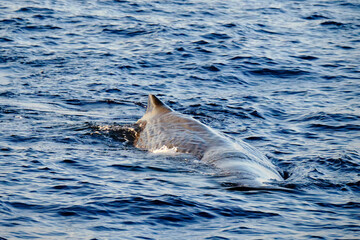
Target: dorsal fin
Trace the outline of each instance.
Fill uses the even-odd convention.
[[[153,112],[155,110],[162,113],[169,112],[173,111],[172,110],[171,108],[166,105],[160,100],[155,96],[151,94],[149,94],[147,107],[146,112],[146,114]]]

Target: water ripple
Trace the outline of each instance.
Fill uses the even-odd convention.
[[[126,0],[50,1],[19,0],[0,5],[0,239],[214,239],[285,238],[357,239],[359,220],[360,163],[359,84],[359,2],[352,0],[326,1],[194,1],[130,1]],[[162,155],[140,151],[131,145],[135,135],[129,129],[145,111],[148,93],[155,94],[175,110],[191,116],[233,138],[250,142],[275,163],[286,180],[273,185],[276,190],[232,189],[231,178],[220,176],[218,172],[187,155]]]

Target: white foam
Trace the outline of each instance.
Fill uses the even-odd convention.
[[[168,148],[167,146],[163,145],[163,146],[157,149],[151,150],[152,153],[159,154],[177,154],[178,152],[178,151],[177,147]]]

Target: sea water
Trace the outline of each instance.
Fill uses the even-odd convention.
[[[360,3],[355,0],[296,0],[264,1],[172,0],[168,1],[96,0],[0,0],[0,239],[302,239],[358,239],[360,235],[360,67],[360,14]],[[253,190],[243,191],[230,190],[215,170],[186,155],[176,154],[158,154],[135,149],[125,136],[116,136],[95,130],[94,126],[124,125],[133,123],[143,115],[148,93],[154,94],[176,111],[189,115],[234,139],[244,140],[266,155],[280,170],[286,181],[277,184],[292,191]]]

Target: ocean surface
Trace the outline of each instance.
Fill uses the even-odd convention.
[[[136,239],[360,239],[360,2],[356,0],[281,0],[277,1],[193,0],[146,1],[136,0],[0,0],[0,239],[77,239],[81,240]],[[231,190],[216,171],[189,156],[170,152],[152,153],[135,148],[125,136],[97,130],[102,126],[129,125],[144,115],[148,93],[154,94],[176,111],[189,115],[234,139],[244,140],[265,154],[279,169],[285,180],[274,184],[290,190],[286,191],[264,190]]]

